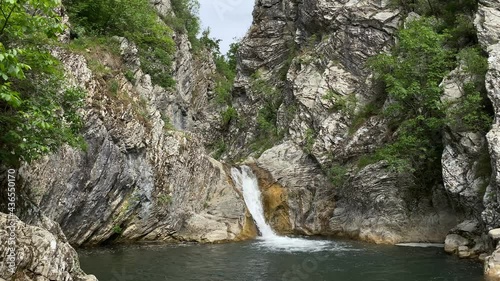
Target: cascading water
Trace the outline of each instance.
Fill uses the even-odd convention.
[[[327,249],[338,248],[330,241],[311,240],[298,238],[291,238],[283,236],[279,236],[275,234],[270,225],[266,223],[264,213],[261,197],[261,193],[259,188],[257,178],[249,166],[241,166],[240,169],[232,168],[231,173],[232,177],[236,184],[242,191],[246,205],[255,222],[255,223],[261,234],[260,238],[261,242],[260,245],[273,250],[298,251],[321,251]]]
[[[245,203],[255,222],[257,227],[261,233],[262,238],[276,238],[277,236],[269,225],[265,221],[264,213],[261,200],[261,193],[258,187],[258,183],[256,177],[248,166],[241,166],[241,172],[237,169],[233,167],[231,171],[232,177],[237,183],[241,187]]]

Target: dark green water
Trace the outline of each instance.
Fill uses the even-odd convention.
[[[428,281],[432,280],[447,281],[483,281],[481,264],[467,260],[463,260],[444,254],[442,248],[417,248],[374,245],[349,241],[333,241],[324,243],[313,252],[291,252],[281,248],[274,248],[258,240],[249,242],[212,245],[170,245],[126,246],[86,250],[80,250],[81,266],[87,273],[96,275],[100,281],[189,281],[193,280],[214,281],[327,281]]]

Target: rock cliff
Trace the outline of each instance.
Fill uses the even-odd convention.
[[[85,107],[80,111],[85,121],[84,136],[88,146],[85,151],[67,147],[20,170],[26,206],[22,219],[34,224],[42,214],[59,223],[70,244],[82,245],[137,241],[186,241],[217,242],[250,238],[257,234],[241,196],[230,179],[229,166],[246,159],[259,177],[267,219],[276,231],[285,234],[326,235],[345,236],[380,243],[421,242],[446,242],[445,250],[463,257],[477,257],[489,251],[491,240],[485,233],[500,226],[499,191],[499,126],[498,117],[488,135],[449,126],[443,134],[442,181],[421,190],[410,173],[390,170],[386,161],[365,161],[364,157],[388,143],[395,134],[380,109],[391,103],[365,64],[370,57],[390,50],[395,43],[397,29],[417,14],[406,15],[383,1],[369,0],[334,1],[316,0],[257,0],[253,14],[254,21],[238,50],[238,71],[232,94],[232,104],[239,117],[231,119],[227,127],[221,128],[220,106],[215,101],[213,74],[216,66],[208,52],[193,54],[187,35],[175,34],[176,50],[173,71],[176,84],[171,90],[152,84],[150,76],[142,72],[135,44],[120,36],[113,39],[119,47],[119,54],[89,50],[82,54],[61,47],[53,50],[53,54],[63,62],[70,84],[84,88],[88,94]],[[500,104],[498,100],[500,5],[496,0],[480,1],[475,23],[480,44],[489,55],[489,68],[486,78],[487,91],[497,117]],[[461,68],[457,67],[443,81],[444,101],[452,103],[464,95]],[[96,54],[111,76],[97,73],[89,67],[89,55]],[[208,156],[211,148],[222,140],[227,148],[221,162]],[[498,250],[486,260],[488,275],[498,275],[496,256],[500,255]],[[161,15],[171,14],[170,1],[151,1]],[[116,82],[116,91],[109,92],[110,78]],[[132,79],[124,74],[122,67],[132,70]]]
[[[239,70],[235,85],[235,105],[245,124],[234,124],[230,131],[228,158],[239,158],[246,153],[258,158],[255,163],[261,168],[270,172],[273,177],[285,190],[291,225],[291,232],[321,235],[338,235],[358,238],[379,243],[394,243],[410,241],[425,241],[442,242],[450,229],[460,223],[470,211],[459,203],[459,199],[451,197],[450,187],[436,186],[422,194],[414,188],[411,176],[390,171],[384,162],[360,165],[360,159],[388,142],[392,133],[388,126],[388,120],[375,113],[363,114],[369,106],[381,107],[387,102],[381,92],[380,85],[375,84],[365,62],[372,56],[387,51],[395,44],[395,33],[405,18],[403,14],[382,1],[308,1],[277,0],[255,2],[254,23],[241,43],[239,51]],[[268,100],[259,93],[259,83],[268,83],[266,90],[278,91],[284,100],[276,111],[277,136],[272,144],[265,143],[267,149],[251,149],[269,137],[262,133],[260,115]],[[485,147],[484,137],[464,144],[471,145],[476,153]],[[472,192],[471,205],[480,204],[479,194]],[[452,161],[445,160],[453,169],[452,173],[458,173]],[[487,179],[476,179],[476,188]]]
[[[152,83],[150,76],[142,72],[135,44],[126,39],[117,37],[112,38],[119,48],[119,54],[105,51],[97,47],[82,54],[63,48],[54,49],[52,54],[62,61],[70,84],[84,89],[87,93],[85,108],[81,110],[85,125],[83,132],[87,146],[85,151],[67,147],[20,170],[26,200],[31,206],[22,215],[23,220],[29,222],[34,219],[33,210],[44,214],[60,224],[70,243],[74,245],[89,245],[124,241],[163,241],[167,240],[213,242],[239,239],[241,231],[245,228],[245,206],[240,194],[234,187],[224,165],[208,156],[203,146],[214,136],[211,132],[212,122],[219,123],[218,117],[210,103],[213,83],[211,79],[215,66],[209,52],[193,55],[190,43],[185,34],[176,34],[175,39],[177,47],[173,68],[176,85],[173,89],[165,89]],[[105,70],[104,75],[89,69],[89,56],[96,58]],[[160,13],[171,13],[169,1],[153,2]],[[129,69],[134,77],[125,77],[124,69]],[[112,92],[109,88],[110,82],[115,85]]]
[[[489,99],[492,101],[495,112],[495,119],[492,128],[486,136],[492,165],[492,173],[491,180],[485,191],[483,199],[484,210],[481,217],[489,230],[500,227],[499,214],[499,157],[498,150],[500,146],[499,139],[499,119],[498,117],[500,104],[498,98],[498,80],[500,68],[499,54],[500,48],[499,42],[500,36],[499,30],[500,20],[499,10],[500,8],[500,2],[496,1],[480,1],[478,12],[476,16],[475,23],[478,33],[479,41],[483,48],[488,53],[489,57],[488,61],[489,67],[486,77],[486,86]],[[496,249],[490,257],[486,258],[485,267],[485,274],[494,278],[500,279],[500,275],[498,257],[499,250],[497,241],[498,237],[496,237],[490,233],[490,237],[494,239],[496,245]]]

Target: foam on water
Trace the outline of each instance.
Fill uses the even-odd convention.
[[[321,240],[313,240],[298,238],[293,238],[281,236],[277,236],[277,237],[269,239],[258,239],[257,245],[260,247],[275,251],[298,252],[317,252],[333,250],[340,250],[340,247],[331,241]]]
[[[425,248],[429,247],[444,248],[445,245],[440,243],[398,243],[400,244],[396,244],[396,246],[409,247],[420,247]]]

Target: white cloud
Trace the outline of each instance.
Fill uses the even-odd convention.
[[[253,0],[199,0],[200,4],[200,20],[201,18],[203,28],[210,27],[212,37],[223,40],[221,42],[221,52],[226,53],[229,48],[230,43],[234,42],[233,38],[242,38],[252,23],[252,12],[254,4]]]

